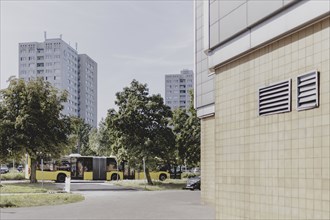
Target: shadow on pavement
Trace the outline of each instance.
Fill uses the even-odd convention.
[[[91,189],[86,188],[84,189],[76,189],[71,191],[139,191],[136,189],[128,188],[124,188],[108,189]]]

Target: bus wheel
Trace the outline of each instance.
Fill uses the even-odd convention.
[[[168,177],[164,174],[162,174],[159,176],[159,180],[162,181],[166,180],[167,178]]]
[[[112,174],[111,176],[111,180],[120,180],[120,176],[117,174]]]
[[[65,174],[61,173],[59,174],[58,174],[57,178],[57,182],[61,182],[61,183],[65,182],[66,176]]]

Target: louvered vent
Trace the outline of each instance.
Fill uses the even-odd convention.
[[[297,77],[297,110],[303,110],[318,107],[319,102],[318,85],[319,83],[318,74],[317,70],[309,73]]]
[[[259,115],[265,115],[278,113],[291,111],[291,104],[290,106],[291,99],[291,80],[290,80],[278,83],[259,89]]]

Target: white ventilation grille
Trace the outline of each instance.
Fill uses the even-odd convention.
[[[313,108],[318,107],[319,103],[319,91],[318,93],[319,87],[319,79],[318,75],[319,75],[317,71],[313,71],[306,74],[298,76],[297,79],[297,110],[304,110]]]
[[[265,87],[259,89],[259,115],[265,115],[291,111],[291,80],[289,80],[282,82],[278,83]]]

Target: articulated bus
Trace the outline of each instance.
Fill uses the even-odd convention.
[[[65,182],[66,177],[70,177],[74,180],[110,180],[133,179],[144,179],[144,172],[139,172],[129,168],[126,162],[122,162],[119,166],[117,162],[116,157],[112,157],[82,156],[78,154],[71,154],[71,155],[64,157],[59,160],[43,161],[43,164],[38,164],[37,167],[36,176],[37,180],[53,180],[59,182]],[[162,181],[170,177],[169,173],[165,171],[160,171],[158,172],[150,172],[151,178],[155,180],[160,180]],[[28,162],[28,167],[30,167],[30,162]]]

